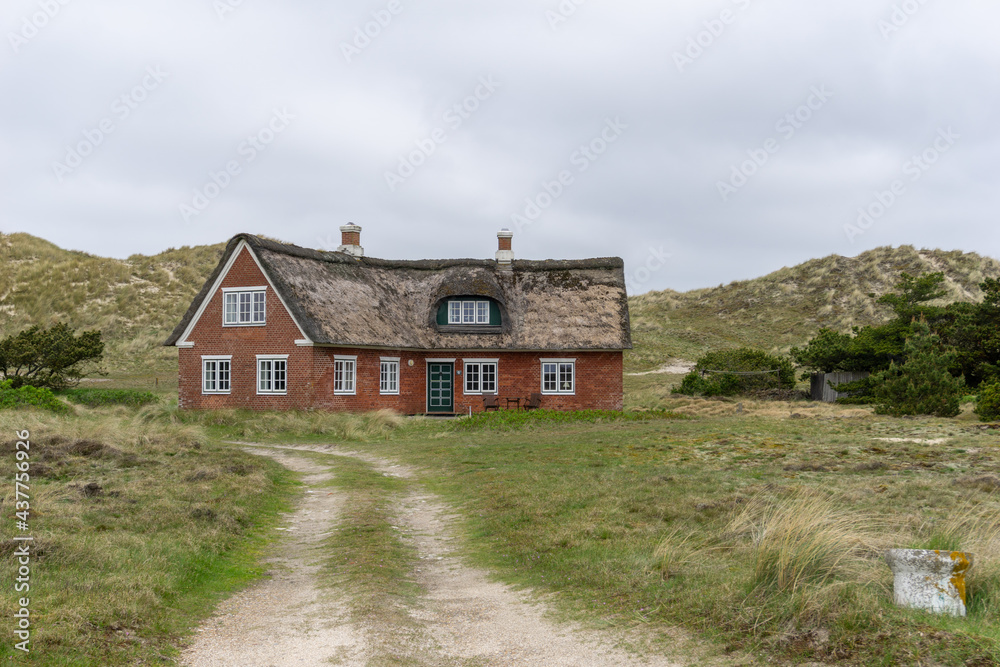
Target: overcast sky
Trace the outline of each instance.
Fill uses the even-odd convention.
[[[493,257],[498,229],[511,227],[518,259],[622,256],[632,293],[667,288],[682,290],[749,278],[830,253],[853,255],[876,246],[906,244],[999,255],[1000,7],[994,0],[715,0],[656,2],[641,0],[383,0],[335,3],[304,0],[5,0],[0,33],[0,232],[27,231],[67,248],[113,257],[223,241],[240,231],[263,234],[309,247],[336,249],[341,224],[360,223],[367,255],[388,258]]]

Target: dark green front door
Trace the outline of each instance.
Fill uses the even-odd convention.
[[[428,389],[427,396],[428,404],[427,409],[429,413],[454,413],[454,363],[428,363]]]

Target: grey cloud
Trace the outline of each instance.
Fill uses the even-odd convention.
[[[385,22],[389,0],[349,5],[300,0],[280,4],[240,3],[220,18],[211,0],[164,0],[128,5],[101,0],[68,3],[15,52],[11,40],[40,9],[39,0],[13,0],[0,23],[0,179],[0,230],[31,232],[66,247],[121,257],[175,246],[218,242],[239,231],[261,233],[316,248],[348,220],[364,225],[363,242],[370,255],[398,258],[492,256],[497,232],[571,162],[572,153],[598,135],[606,118],[622,117],[630,128],[513,240],[519,258],[621,255],[633,272],[668,254],[634,289],[685,289],[750,277],[822,254],[854,254],[878,245],[911,243],[1000,255],[995,227],[998,88],[995,83],[1000,50],[992,33],[1000,8],[972,0],[924,3],[899,29],[882,36],[898,2],[797,3],[752,1],[583,3],[553,29],[546,11],[558,11],[559,1],[398,1],[400,10]],[[963,137],[864,234],[850,242],[843,228],[899,175],[906,161],[949,125]],[[149,66],[170,73],[60,184],[52,168],[104,118],[113,117],[113,102],[141,82]],[[178,209],[233,159],[242,169],[202,213],[185,222]],[[781,146],[726,203],[719,196],[718,183],[774,137]],[[386,186],[386,175],[438,128],[447,136],[394,192]],[[785,140],[775,123],[801,106],[814,86],[827,86],[835,95]],[[297,116],[251,163],[239,151],[242,143],[265,127],[277,107]],[[454,129],[444,113],[467,98],[485,75],[502,84]],[[367,27],[374,36],[348,63],[342,48]],[[681,73],[675,58],[693,41],[706,46]],[[727,9],[735,19],[720,31],[718,20]]]

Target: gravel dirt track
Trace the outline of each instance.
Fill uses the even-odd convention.
[[[546,605],[536,598],[491,580],[486,572],[466,566],[454,553],[455,535],[453,518],[442,501],[418,488],[399,500],[394,512],[403,535],[416,547],[420,561],[413,574],[426,592],[409,613],[412,622],[406,629],[381,627],[377,624],[352,622],[349,605],[342,597],[321,589],[316,578],[322,556],[319,542],[336,527],[338,509],[346,499],[328,487],[312,488],[336,475],[336,456],[352,456],[368,462],[384,474],[413,479],[412,471],[387,461],[330,446],[256,447],[247,450],[273,459],[304,476],[305,493],[270,561],[273,575],[227,600],[197,633],[191,646],[183,652],[182,664],[192,667],[238,666],[243,667],[411,665],[473,667],[497,666],[580,667],[707,665],[715,661],[691,658],[697,643],[679,631],[671,633],[677,643],[677,654],[669,657],[650,649],[648,638],[635,633],[595,631],[551,620]],[[297,450],[331,455],[329,466],[295,454]],[[386,655],[385,636],[405,637]]]

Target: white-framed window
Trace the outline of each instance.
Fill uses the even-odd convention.
[[[395,395],[400,393],[399,388],[400,358],[390,358],[382,357],[380,363],[380,393]]]
[[[542,359],[542,394],[575,394],[575,359]]]
[[[203,394],[229,394],[231,390],[231,356],[207,356],[202,356],[203,385]]]
[[[334,359],[334,393],[342,395],[356,395],[356,378],[357,356],[343,356],[337,355]]]
[[[287,363],[288,355],[257,355],[257,380],[258,394],[287,395]]]
[[[245,326],[264,325],[266,321],[266,288],[261,287],[257,288],[223,288],[224,309],[224,326]]]
[[[448,316],[448,323],[452,325],[490,325],[490,302],[486,300],[469,300],[467,301],[453,301],[449,302]]]
[[[468,394],[497,393],[498,381],[498,359],[465,359],[463,361],[465,381],[463,393]]]

